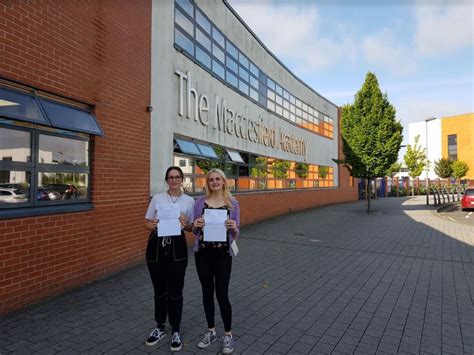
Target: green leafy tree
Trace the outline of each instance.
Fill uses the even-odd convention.
[[[328,176],[329,171],[329,167],[325,166],[319,166],[318,169],[318,173],[319,177],[323,180],[323,187],[324,185],[325,178]]]
[[[399,162],[395,162],[389,167],[386,173],[386,175],[392,178],[399,172],[400,172],[401,168],[402,168],[402,164]]]
[[[348,104],[342,107],[341,131],[343,146],[344,159],[334,161],[345,166],[353,177],[367,179],[369,188],[368,194],[367,213],[370,213],[371,182],[375,177],[384,177],[388,169],[397,160],[402,138],[402,125],[395,118],[396,110],[389,102],[386,94],[382,94],[375,74],[369,72],[362,87],[357,93],[353,104]]]
[[[467,163],[461,160],[454,160],[452,163],[452,169],[453,171],[452,176],[457,179],[458,184],[460,183],[460,179],[467,175],[469,171],[469,167]]]
[[[307,178],[309,169],[309,165],[306,163],[296,163],[295,166],[295,172],[298,177],[303,179]]]
[[[438,177],[443,178],[449,178],[453,176],[453,170],[452,165],[453,161],[449,158],[442,158],[434,162],[435,163],[434,170]]]
[[[264,157],[256,157],[253,165],[250,170],[250,176],[254,177],[258,177],[262,178],[267,176],[266,162],[266,158]]]
[[[272,175],[276,178],[287,178],[288,176],[288,171],[290,167],[290,162],[288,161],[276,160],[269,166],[269,170],[270,170]]]
[[[420,176],[427,164],[426,150],[421,148],[418,143],[420,137],[418,134],[415,138],[415,143],[412,147],[411,143],[407,146],[407,150],[404,156],[404,160],[405,164],[408,169],[408,175],[412,178],[413,182],[412,194],[414,197],[414,179]]]

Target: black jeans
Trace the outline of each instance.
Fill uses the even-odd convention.
[[[201,248],[195,255],[195,259],[196,267],[202,288],[203,302],[208,328],[214,328],[215,324],[214,313],[215,313],[214,294],[214,289],[215,292],[224,326],[226,332],[231,331],[232,323],[232,310],[228,295],[228,290],[232,265],[232,256],[229,255],[226,248]]]
[[[163,247],[161,243],[161,239],[154,236],[150,238],[147,249],[147,255],[154,254],[148,249],[157,248],[155,257],[152,262],[147,257],[147,265],[153,285],[154,290],[155,310],[155,317],[158,327],[163,327],[168,314],[169,322],[173,332],[179,332],[179,327],[181,322],[183,305],[183,294],[184,280],[187,263],[187,258],[176,260],[175,255],[175,248],[183,243],[174,238],[185,238],[181,236],[172,237],[172,242],[172,243]],[[158,238],[158,243],[151,239]]]

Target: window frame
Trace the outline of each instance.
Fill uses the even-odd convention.
[[[43,129],[37,125],[30,127],[20,126],[10,123],[8,119],[0,122],[0,128],[29,132],[30,136],[31,162],[0,161],[0,170],[17,171],[29,172],[30,176],[28,197],[28,201],[12,204],[8,204],[0,207],[0,219],[4,217],[4,211],[13,210],[19,210],[27,208],[32,213],[41,207],[50,208],[50,206],[67,206],[79,204],[91,204],[91,150],[92,136],[85,134],[85,136],[67,132],[60,132],[59,130]],[[87,196],[85,199],[42,201],[37,201],[38,187],[38,174],[43,172],[60,173],[76,173],[87,174]],[[39,134],[50,136],[55,136],[63,138],[85,141],[89,143],[89,147],[87,157],[87,166],[77,166],[65,164],[47,164],[38,162],[39,138]],[[20,215],[32,215],[25,211],[21,211]],[[69,210],[65,208],[58,211],[60,212]]]

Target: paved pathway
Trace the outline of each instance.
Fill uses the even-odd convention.
[[[365,202],[336,205],[287,215],[243,228],[239,245],[241,253],[234,260],[231,293],[234,315],[234,335],[236,339],[236,353],[254,354],[303,353],[367,354],[374,353],[429,353],[474,354],[474,228],[439,218],[431,207],[425,207],[423,198],[386,198],[373,201],[374,214],[365,215]],[[152,289],[145,265],[141,265],[51,300],[4,317],[0,321],[0,354],[103,353],[118,354],[169,353],[169,335],[155,347],[144,346],[145,338],[153,326]],[[205,319],[201,304],[200,286],[191,256],[186,279],[182,330],[184,341],[183,353],[219,353],[221,344],[216,343],[207,350],[199,350],[195,345],[205,328]],[[218,329],[222,332],[222,323],[218,322]]]

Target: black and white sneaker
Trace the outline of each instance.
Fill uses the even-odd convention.
[[[209,347],[211,344],[217,340],[217,336],[215,332],[215,331],[208,330],[203,336],[202,340],[197,344],[197,347],[201,348],[201,349]]]
[[[182,341],[181,343],[180,335],[178,332],[174,332],[172,336],[172,338],[170,348],[171,351],[177,351],[181,350],[182,346]]]
[[[233,352],[234,350],[235,344],[232,335],[224,335],[223,342],[222,354],[229,354]]]
[[[146,341],[146,345],[151,346],[155,345],[156,344],[165,337],[166,334],[164,330],[160,330],[159,328],[155,328],[150,334],[147,340]]]

